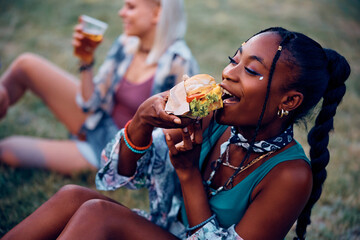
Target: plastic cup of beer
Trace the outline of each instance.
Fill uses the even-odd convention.
[[[81,19],[82,30],[84,37],[81,46],[76,48],[75,49],[74,53],[78,56],[87,61],[92,58],[92,51],[88,51],[94,48],[102,41],[104,32],[105,32],[108,26],[108,24],[99,20],[86,15],[81,15],[80,19]]]
[[[97,42],[102,40],[103,35],[108,26],[108,24],[97,19],[90,17],[86,15],[82,15],[81,17],[81,21],[83,28],[83,32],[85,35],[87,37],[93,41]]]

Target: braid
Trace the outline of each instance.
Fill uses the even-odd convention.
[[[350,67],[345,58],[334,51],[329,49],[323,49],[320,44],[301,33],[292,32],[280,27],[274,27],[263,30],[252,36],[252,37],[265,32],[276,32],[281,38],[280,46],[285,47],[287,51],[286,59],[284,63],[289,65],[290,69],[294,69],[293,74],[282,87],[284,92],[295,89],[303,94],[303,100],[300,106],[291,112],[285,124],[293,124],[304,118],[310,110],[314,108],[321,99],[323,99],[321,110],[316,119],[315,124],[308,134],[308,142],[310,146],[310,154],[313,178],[313,188],[309,199],[305,207],[298,218],[296,228],[297,240],[301,240],[305,239],[307,225],[311,222],[310,220],[311,210],[320,197],[322,190],[322,186],[327,176],[326,167],[329,163],[330,155],[328,148],[329,138],[329,133],[333,128],[334,117],[337,109],[346,91],[345,82],[350,74]],[[254,134],[250,142],[250,147],[241,163],[240,167],[249,157],[262,122],[266,107],[270,94],[270,89],[273,75],[275,70],[276,64],[280,57],[281,49],[279,49],[275,55],[270,69],[267,90],[261,114],[258,121]],[[238,169],[225,185],[232,184],[233,176],[237,175]]]
[[[306,229],[307,226],[310,222],[311,209],[320,197],[322,190],[322,186],[327,176],[327,173],[325,168],[329,162],[330,154],[328,149],[329,137],[329,133],[333,128],[333,118],[346,90],[345,81],[348,77],[350,73],[350,68],[345,59],[334,51],[329,49],[324,49],[328,59],[329,82],[324,94],[323,99],[322,107],[316,119],[314,127],[310,131],[308,135],[308,142],[310,146],[310,155],[312,167],[313,179],[313,189],[307,204],[298,219],[297,224],[296,231],[298,238],[296,239],[305,239]]]
[[[310,217],[312,208],[320,197],[322,190],[322,186],[327,176],[326,167],[329,163],[330,155],[328,148],[329,138],[329,133],[333,128],[334,118],[336,110],[342,99],[346,91],[345,82],[350,73],[350,67],[345,58],[334,51],[329,49],[323,49],[320,44],[301,33],[292,32],[280,27],[274,27],[263,30],[253,36],[266,32],[273,32],[278,33],[282,40],[280,46],[287,49],[289,54],[286,55],[286,60],[291,67],[298,70],[293,75],[283,87],[284,91],[295,89],[302,93],[304,97],[301,105],[293,111],[289,116],[286,124],[293,124],[303,119],[314,106],[323,98],[322,107],[316,119],[315,124],[308,135],[308,140],[310,147],[310,154],[313,178],[313,188],[309,199],[304,209],[298,218],[296,229],[297,239],[305,239],[307,225],[311,224]],[[280,56],[281,51],[277,51],[270,70],[266,96],[261,114],[253,137],[250,142],[251,149],[261,126],[261,122],[264,114],[269,96],[271,83],[276,64]],[[250,151],[248,151],[243,161],[249,157]]]
[[[267,90],[264,102],[262,109],[262,111],[259,118],[255,132],[250,142],[250,147],[248,152],[252,152],[251,151],[256,140],[257,134],[260,129],[263,117],[265,113],[267,103],[270,95],[270,91],[271,85],[272,80],[276,65],[277,62],[280,57],[281,52],[283,47],[290,41],[290,39],[294,37],[295,36],[289,33],[285,35],[285,36],[279,45],[279,48],[276,53],[273,59],[271,67],[269,73],[267,88]],[[259,34],[265,31],[266,30],[259,32]]]

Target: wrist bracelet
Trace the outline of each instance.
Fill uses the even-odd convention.
[[[127,133],[128,127],[131,121],[130,119],[126,124],[124,128],[124,140],[127,146],[131,151],[135,153],[142,154],[146,152],[151,146],[152,142],[152,136],[150,142],[147,146],[141,147],[137,146],[130,141]]]
[[[91,63],[87,64],[81,64],[79,68],[79,72],[85,71],[92,68],[95,63],[95,59],[93,59]]]
[[[125,135],[124,137],[124,141],[128,148],[133,152],[138,154],[142,154],[146,152],[148,149],[144,150],[137,150],[133,148],[132,148],[127,139]]]
[[[217,214],[213,214],[211,217],[205,220],[199,224],[195,226],[191,227],[187,227],[186,229],[186,233],[187,231],[188,233],[198,228],[203,226],[212,220],[215,219],[216,215]]]

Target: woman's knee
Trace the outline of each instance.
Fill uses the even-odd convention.
[[[60,188],[56,194],[57,195],[61,195],[59,196],[66,197],[71,199],[75,198],[76,199],[83,198],[87,200],[95,198],[97,198],[97,192],[85,187],[73,184],[67,184]]]
[[[83,193],[87,188],[85,187],[73,184],[68,184],[63,186],[58,190],[57,194],[61,195],[65,195],[76,196]]]
[[[9,70],[7,75],[5,75],[7,80],[3,83],[9,93],[13,90],[8,88],[12,87],[12,83],[17,82],[15,83],[27,84],[28,79],[27,79],[31,74],[32,71],[38,67],[41,63],[43,61],[41,57],[33,53],[27,52],[20,54],[14,61],[13,61],[8,70]]]
[[[132,211],[122,205],[103,199],[92,199],[87,201],[82,204],[78,211],[82,216],[90,217],[94,217],[98,220],[102,219],[103,220],[110,219],[115,215],[117,216],[121,215],[122,217],[116,219],[129,219],[125,216],[128,216],[132,214]]]
[[[25,70],[30,67],[42,58],[34,53],[26,52],[18,56],[14,61],[12,65],[12,68],[19,70]]]
[[[63,203],[64,204],[68,204],[73,206],[74,207],[78,208],[83,204],[88,201],[94,199],[100,199],[102,198],[101,194],[100,194],[93,190],[88,188],[72,184],[71,184],[63,186],[59,189],[57,193],[53,196],[54,199]]]

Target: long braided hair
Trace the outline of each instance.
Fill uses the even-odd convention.
[[[294,89],[302,93],[304,97],[301,105],[289,114],[288,119],[286,123],[287,125],[299,122],[323,99],[321,109],[316,119],[315,124],[308,134],[308,142],[310,146],[310,154],[313,178],[313,188],[309,199],[305,207],[298,218],[296,228],[297,240],[301,240],[305,239],[307,225],[311,224],[310,217],[312,208],[320,197],[322,191],[322,187],[327,175],[325,168],[329,162],[330,156],[328,149],[329,137],[329,133],[333,128],[333,120],[337,107],[340,103],[346,91],[345,82],[350,74],[350,67],[346,59],[335,51],[330,49],[324,49],[316,42],[303,34],[289,31],[281,27],[267,28],[253,36],[266,32],[273,32],[278,34],[281,38],[280,46],[282,50],[278,50],[273,60],[269,75],[267,91],[263,107],[254,135],[249,144],[253,146],[263,118],[270,92],[271,83],[276,64],[280,57],[280,52],[286,50],[287,54],[282,58],[286,58],[286,63],[295,70],[292,78],[283,86],[283,90],[285,91]],[[248,159],[249,152],[245,157],[244,160]]]

